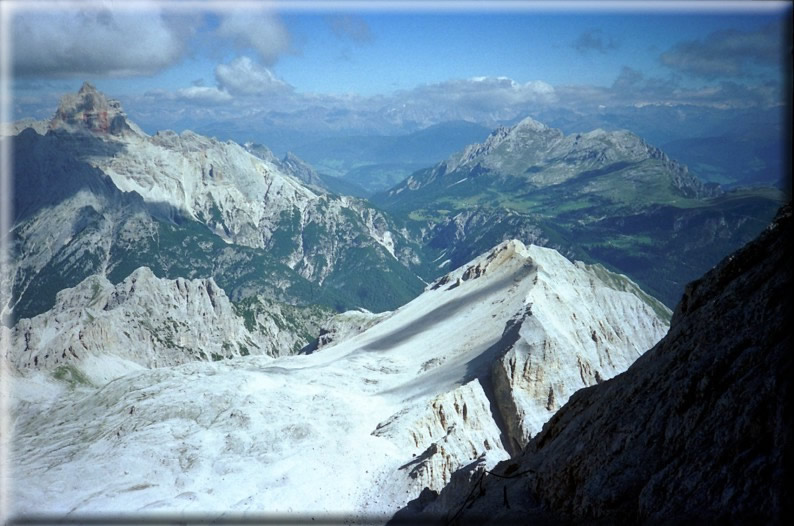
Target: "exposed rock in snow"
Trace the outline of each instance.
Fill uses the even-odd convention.
[[[551,250],[508,241],[431,285],[423,294],[363,332],[313,354],[281,357],[250,356],[216,362],[199,362],[132,373],[97,389],[77,384],[54,399],[15,403],[13,508],[17,513],[156,512],[166,511],[303,513],[342,513],[347,516],[394,513],[427,486],[440,489],[460,467],[473,464],[490,466],[508,456],[512,441],[534,432],[532,426],[553,412],[534,398],[498,394],[493,369],[508,368],[512,356],[532,363],[527,376],[518,367],[508,378],[513,388],[534,389],[535,375],[543,393],[550,387],[561,405],[572,390],[613,374],[661,337],[667,326],[647,297],[637,297],[625,278],[571,263]],[[214,311],[205,284],[194,283],[209,321]],[[14,378],[14,391],[24,393],[40,376]],[[120,289],[119,298],[138,306],[128,283]],[[610,360],[598,361],[608,347]],[[582,375],[584,362],[593,374]],[[568,323],[575,313],[579,323]]]
[[[258,354],[273,356],[292,352],[306,343],[305,328],[294,312],[291,322],[298,327],[285,327],[284,309],[296,309],[270,301],[252,298],[243,306],[235,307],[212,279],[182,280],[159,279],[147,268],[141,267],[116,286],[100,275],[87,278],[76,287],[60,291],[53,309],[31,319],[19,319],[11,334],[9,360],[19,372],[44,371],[58,378],[69,375],[66,380],[82,379],[98,386],[137,369],[172,366],[194,361],[211,361]],[[255,301],[266,302],[267,311],[255,308]]]
[[[363,332],[389,316],[392,312],[387,312],[375,314],[363,309],[359,310],[349,311],[334,316],[322,324],[316,344],[311,350],[321,349],[332,345],[336,345],[346,340]]]
[[[462,459],[473,459],[490,453],[489,459],[494,463],[509,457],[508,453],[503,449],[501,432],[491,412],[490,401],[476,378],[468,383],[438,396],[429,402],[423,401],[416,407],[404,409],[378,425],[373,434],[391,439],[403,450],[419,452],[413,459],[399,468],[407,473],[411,480],[411,493],[418,494],[424,487],[438,492],[449,481],[452,474],[460,465]]]
[[[499,524],[515,522],[631,523],[746,523],[785,524],[790,506],[789,469],[786,457],[791,445],[791,306],[792,212],[788,204],[760,237],[726,259],[700,279],[690,283],[673,316],[669,334],[620,376],[574,394],[518,456],[491,469],[496,477],[470,471],[456,475],[459,482],[446,488],[435,501],[429,493],[399,516],[410,521],[429,517],[454,519],[454,524]],[[424,516],[413,515],[422,508]]]

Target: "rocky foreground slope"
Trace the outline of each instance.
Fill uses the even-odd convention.
[[[365,332],[330,330],[336,340],[308,355],[239,357],[215,362],[201,362],[132,371],[100,387],[60,381],[52,371],[32,368],[28,359],[8,364],[12,370],[13,480],[11,500],[16,516],[39,513],[77,517],[87,513],[137,514],[192,512],[228,517],[236,514],[283,513],[308,520],[310,514],[389,517],[428,487],[438,492],[458,469],[479,459],[489,467],[509,456],[539,432],[543,423],[579,388],[601,382],[621,372],[666,332],[668,311],[626,278],[595,266],[571,263],[555,251],[510,241],[432,283],[422,295],[400,309],[377,320],[363,313],[350,318]],[[210,282],[158,282],[179,312],[180,290],[188,287],[211,319]],[[100,302],[115,306],[114,295],[130,294],[131,282],[113,288],[97,280]],[[144,304],[130,297],[128,311],[138,316],[135,306]],[[93,293],[92,282],[85,283],[82,298]],[[216,307],[225,301],[213,292]]]
[[[624,373],[609,381],[577,392],[528,444],[521,454],[487,471],[481,462],[457,473],[438,497],[429,492],[395,517],[395,522],[425,519],[454,524],[557,523],[564,521],[612,524],[622,522],[663,523],[781,523],[791,510],[791,492],[785,486],[790,477],[792,368],[791,308],[792,214],[788,205],[762,235],[690,285],[674,313],[669,334]]]

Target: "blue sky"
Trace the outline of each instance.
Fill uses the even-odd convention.
[[[727,16],[703,15],[687,17],[650,12],[633,14],[515,13],[479,11],[466,14],[451,13],[435,15],[383,14],[359,17],[370,29],[372,40],[357,45],[334,37],[322,15],[284,17],[287,28],[302,42],[300,55],[285,55],[273,70],[303,91],[355,92],[374,94],[457,78],[484,76],[506,76],[518,81],[541,80],[555,85],[589,83],[607,86],[612,83],[625,65],[657,75],[668,73],[658,60],[659,54],[682,40],[699,38],[712,31],[728,27],[751,31],[774,20],[774,16]],[[605,43],[605,50],[576,48],[577,41],[588,34]]]
[[[60,94],[76,90],[85,79],[124,103],[129,114],[156,125],[159,117],[164,125],[227,119],[234,115],[290,114],[303,116],[322,107],[321,120],[333,115],[355,115],[359,128],[366,119],[400,119],[438,121],[450,118],[497,122],[540,106],[601,107],[615,104],[775,105],[790,97],[780,61],[789,46],[782,36],[792,15],[788,2],[702,2],[698,4],[669,2],[570,3],[566,2],[502,2],[497,8],[457,3],[393,2],[374,9],[371,3],[228,3],[185,1],[95,2],[2,2],[9,35],[14,118],[51,116]]]

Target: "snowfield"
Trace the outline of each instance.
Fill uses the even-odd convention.
[[[454,471],[478,459],[490,466],[507,457],[528,440],[574,391],[620,373],[667,332],[666,309],[639,291],[627,278],[565,259],[555,251],[509,241],[431,284],[423,294],[363,332],[309,354],[281,357],[255,356],[131,371],[99,387],[54,379],[50,373],[17,367],[13,369],[12,400],[13,464],[11,502],[14,514],[159,513],[247,514],[274,513],[388,517],[427,487],[439,491]],[[92,369],[99,356],[73,363],[76,371]]]

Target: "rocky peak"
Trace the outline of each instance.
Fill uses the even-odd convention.
[[[70,131],[87,131],[97,134],[109,134],[117,136],[135,132],[128,123],[124,112],[119,101],[113,99],[109,99],[88,82],[84,82],[77,94],[65,94],[61,99],[57,110],[50,123],[50,129],[54,130],[63,129]]]
[[[245,150],[257,157],[261,159],[269,162],[278,165],[279,161],[275,154],[266,146],[262,144],[250,142],[246,142],[243,146]]]
[[[446,163],[446,172],[449,173],[464,165],[469,164],[481,158],[486,156],[494,150],[510,133],[510,128],[503,127],[499,127],[490,134],[484,142],[472,144],[466,147],[461,154]]]
[[[287,152],[280,163],[285,172],[297,178],[307,184],[317,187],[323,187],[322,182],[317,173],[311,166],[292,152]]]
[[[79,366],[90,380],[93,362],[105,370],[111,348],[121,355],[114,362],[156,368],[123,377],[92,393],[68,392],[53,411],[34,406],[15,420],[15,447],[33,448],[38,454],[21,456],[15,468],[20,510],[42,509],[30,496],[77,472],[75,491],[58,493],[48,504],[77,512],[140,509],[154,501],[166,512],[177,508],[182,498],[163,500],[162,490],[176,484],[181,494],[212,495],[212,500],[196,502],[196,509],[275,510],[286,501],[296,510],[354,510],[363,516],[388,513],[427,487],[439,491],[457,469],[481,458],[491,467],[538,427],[574,390],[613,376],[662,335],[666,326],[636,295],[616,290],[597,275],[552,251],[509,240],[453,272],[445,283],[426,292],[391,314],[347,313],[332,344],[306,356],[267,358],[259,356],[215,364],[212,360],[254,353],[255,336],[247,328],[258,325],[258,310],[246,303],[243,324],[228,312],[228,302],[209,280],[159,280],[142,268],[116,287],[98,278],[60,296],[58,307],[18,328],[17,367],[60,375]],[[112,500],[96,500],[98,480],[116,483],[111,473],[128,464],[141,465],[124,483],[141,491],[113,493]],[[198,475],[195,469],[224,469],[227,487],[251,487],[251,496],[220,492],[215,481]],[[325,471],[294,470],[294,459],[306,452],[324,460],[316,465]],[[142,454],[128,444],[154,444]],[[304,479],[279,479],[289,469]]]
[[[673,316],[669,334],[620,376],[575,393],[518,455],[490,469],[491,477],[473,465],[451,477],[452,483],[436,499],[431,493],[415,506],[431,517],[455,517],[455,524],[543,523],[738,523],[783,524],[789,504],[787,454],[791,444],[791,333],[787,325],[792,313],[787,291],[791,288],[791,208],[787,205],[763,234],[689,285]],[[399,518],[417,520],[409,507]]]
[[[459,165],[469,163],[477,158],[483,157],[488,155],[505,142],[525,140],[527,135],[552,132],[553,136],[562,135],[559,131],[551,128],[530,117],[527,117],[511,127],[501,126],[492,132],[483,143],[474,144],[467,147],[460,159]]]
[[[522,120],[513,126],[511,130],[513,132],[521,130],[522,131],[531,131],[540,132],[551,129],[548,126],[536,120],[531,117],[527,117]]]

